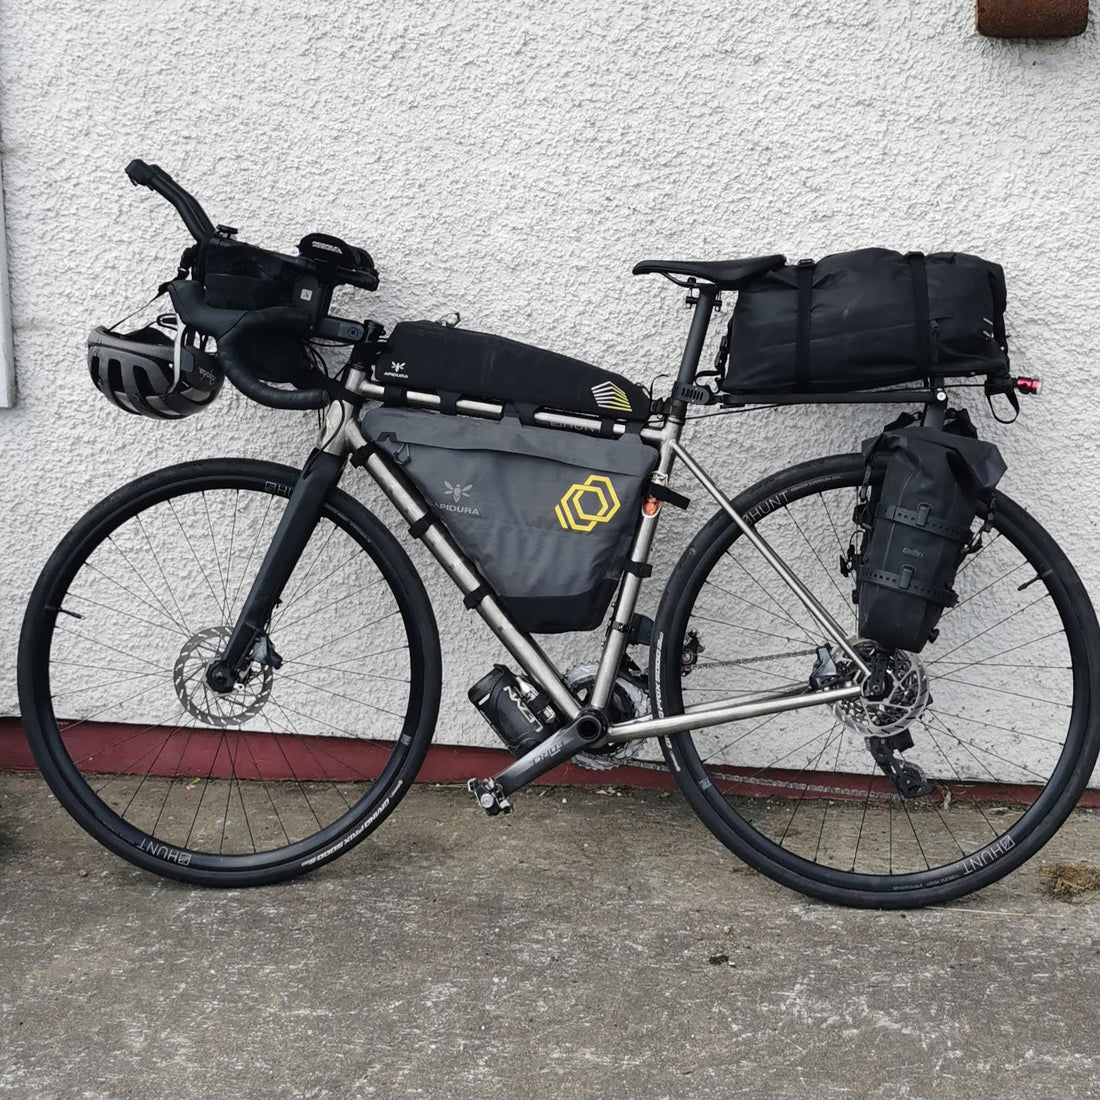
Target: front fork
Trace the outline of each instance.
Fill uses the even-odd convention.
[[[232,691],[241,680],[257,652],[257,642],[263,640],[261,660],[277,665],[278,659],[264,633],[279,599],[315,528],[329,494],[339,481],[345,464],[344,456],[316,450],[308,460],[290,496],[284,513],[220,658],[208,667],[206,680],[214,691],[224,694]]]

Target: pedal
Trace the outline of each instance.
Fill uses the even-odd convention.
[[[492,778],[480,780],[471,778],[467,784],[467,788],[474,796],[481,808],[490,816],[495,816],[501,813],[511,813],[513,808],[499,784]]]

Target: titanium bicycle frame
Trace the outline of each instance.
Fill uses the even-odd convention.
[[[815,689],[799,687],[749,693],[685,708],[682,714],[662,717],[647,715],[605,727],[587,716],[607,708],[627,643],[644,570],[625,571],[587,705],[583,707],[566,686],[561,672],[534,640],[515,626],[492,590],[418,492],[408,484],[385,453],[368,448],[362,466],[531,680],[545,692],[567,724],[503,771],[489,786],[498,808],[507,808],[506,795],[583,748],[665,736],[708,726],[855,698],[862,694],[859,681],[871,672],[841,626],[748,522],[680,442],[687,409],[686,401],[673,399],[662,427],[643,427],[640,438],[659,449],[659,462],[650,482],[666,485],[677,458],[731,519],[818,624],[824,637],[850,660],[858,673],[847,686]],[[221,658],[208,668],[207,681],[216,691],[230,691],[251,660],[279,660],[265,632],[270,615],[320,516],[330,490],[338,484],[349,456],[367,443],[356,422],[358,403],[339,399],[329,405],[316,450],[304,468]],[[719,290],[704,284],[689,301],[696,307],[678,374],[678,384],[692,385]],[[651,515],[643,512],[628,558],[635,567],[647,566],[661,510],[660,502]],[[600,423],[581,415],[538,412],[534,421],[546,427],[594,432]],[[384,397],[384,388],[369,381],[363,369],[350,370],[346,387],[370,400]],[[498,420],[505,412],[501,403],[459,400],[459,413]],[[440,405],[439,395],[409,391],[404,395],[408,406],[429,410]],[[650,685],[653,698],[660,685]]]

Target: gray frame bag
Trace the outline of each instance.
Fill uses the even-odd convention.
[[[601,624],[626,562],[638,523],[644,487],[658,460],[658,453],[630,431],[617,440],[526,426],[510,415],[499,422],[383,407],[370,410],[362,417],[362,432],[407,475],[464,552],[472,558],[519,628],[532,634],[592,630]]]

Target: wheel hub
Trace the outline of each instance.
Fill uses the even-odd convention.
[[[224,694],[214,690],[207,681],[207,669],[218,658],[230,636],[232,628],[227,625],[206,628],[195,633],[182,646],[173,670],[173,681],[177,696],[184,709],[205,724],[218,728],[236,727],[262,711],[270,696],[273,679],[272,665],[266,663],[254,664],[232,690]]]
[[[865,696],[840,701],[833,706],[834,713],[844,725],[865,737],[884,737],[906,730],[921,717],[931,700],[928,676],[923,663],[917,655],[903,650],[895,650],[885,658],[884,693],[878,698],[872,699]],[[869,664],[875,659],[876,646],[872,641],[858,640],[853,647]]]

